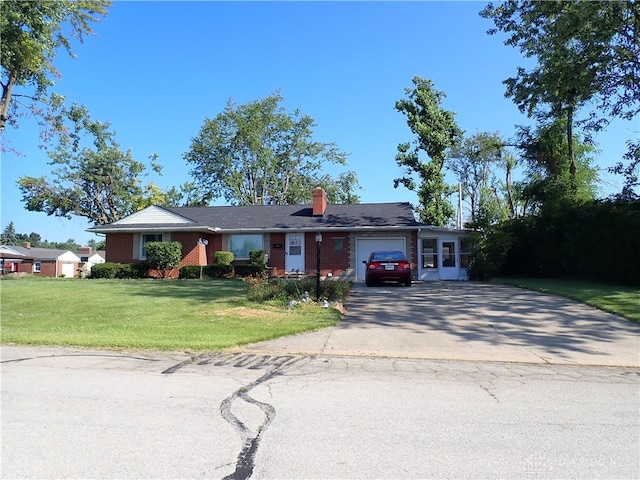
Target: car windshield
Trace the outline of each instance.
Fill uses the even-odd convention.
[[[404,256],[402,252],[396,251],[389,251],[387,252],[374,252],[372,255],[371,261],[400,261],[404,260]]]

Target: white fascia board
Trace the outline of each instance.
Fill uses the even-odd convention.
[[[0,252],[5,253],[12,255],[26,257],[26,255],[11,248],[3,245],[4,246],[0,246]]]
[[[157,233],[166,232],[201,232],[208,233],[206,232],[216,233],[220,231],[220,229],[216,227],[209,227],[200,225],[186,226],[177,225],[175,226],[166,226],[168,225],[158,226],[148,225],[131,227],[133,226],[123,225],[115,228],[111,227],[112,228],[93,227],[86,230],[88,232],[105,234],[114,233],[138,233],[159,232]]]
[[[58,260],[69,261],[78,262],[80,261],[80,257],[70,251],[67,251],[61,255],[57,258]]]

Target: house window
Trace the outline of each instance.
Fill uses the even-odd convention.
[[[338,255],[342,255],[344,252],[344,238],[334,238],[333,241],[333,248],[334,254]]]
[[[41,262],[39,261],[35,261],[33,264],[33,272],[36,273],[40,273],[41,271]]]
[[[442,267],[456,267],[455,258],[455,242],[442,242]]]
[[[472,238],[460,238],[460,268],[468,268],[470,264],[470,254],[473,243]]]
[[[147,255],[144,245],[149,242],[162,242],[162,234],[143,234],[141,236],[140,259],[145,260]]]
[[[433,238],[434,239],[422,239],[422,268],[438,268],[438,258],[437,239]]]
[[[234,254],[234,258],[239,259],[248,259],[250,250],[264,250],[263,245],[263,236],[260,234],[256,234],[252,235],[230,235],[230,245],[229,249]]]

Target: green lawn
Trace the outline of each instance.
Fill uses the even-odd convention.
[[[291,309],[281,306],[254,303],[247,300],[245,283],[235,280],[98,280],[22,278],[0,280],[0,339],[2,343],[69,346],[96,348],[174,350],[218,350],[335,325],[341,316],[337,310],[310,305],[297,306]]]
[[[551,279],[511,278],[500,278],[498,282],[541,292],[555,294],[576,300],[599,309],[610,312],[640,323],[640,289],[631,287],[563,280]]]

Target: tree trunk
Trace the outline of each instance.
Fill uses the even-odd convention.
[[[2,84],[2,97],[0,101],[0,131],[4,131],[8,117],[8,113],[11,100],[12,91],[15,83],[15,76],[12,71],[12,73],[10,73],[8,81],[6,85]]]
[[[569,173],[570,171],[570,183],[571,193],[573,194],[577,193],[576,171],[577,170],[573,145],[573,138],[572,129],[574,108],[573,105],[569,105],[567,112],[567,131],[568,151],[570,162]]]

